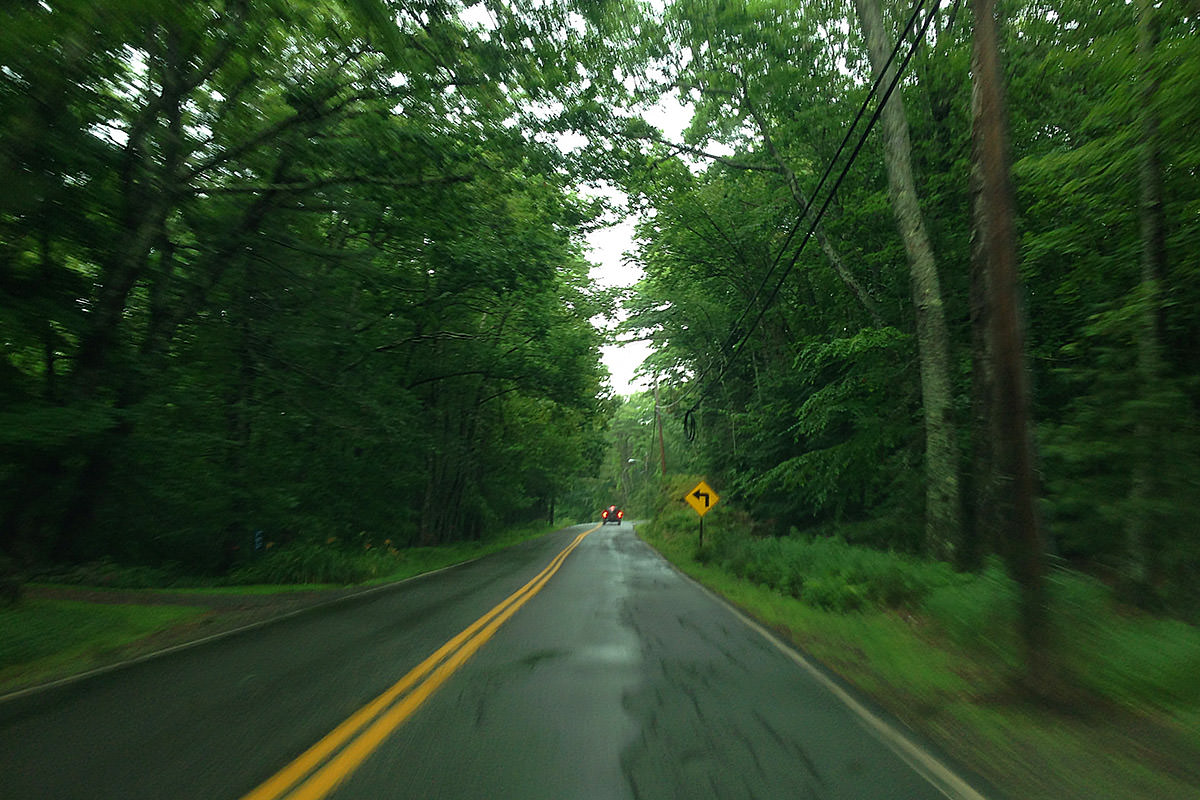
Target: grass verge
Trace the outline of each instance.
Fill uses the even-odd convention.
[[[1139,625],[1136,634],[1118,629],[1089,648],[1091,670],[1080,671],[1083,647],[1077,641],[1068,643],[1075,673],[1087,677],[1081,689],[1093,702],[1089,705],[1076,702],[1056,707],[1035,703],[1012,691],[1012,663],[996,650],[967,645],[948,635],[936,616],[921,607],[882,608],[868,604],[831,608],[807,603],[790,592],[730,573],[711,552],[696,553],[695,517],[677,517],[671,508],[652,525],[638,527],[639,535],[683,571],[804,650],[942,749],[951,759],[969,767],[1012,800],[1058,800],[1200,798],[1200,714],[1193,691],[1180,696],[1180,688],[1199,683],[1170,674],[1174,665],[1194,663],[1192,650],[1159,669],[1165,676],[1135,681],[1133,664],[1162,662],[1161,651],[1144,653],[1137,661],[1122,660],[1119,649],[1138,645],[1137,637],[1162,643],[1151,631],[1169,629],[1175,633],[1175,652],[1193,645],[1179,642],[1181,631],[1171,626]],[[951,583],[929,593],[944,607],[972,609],[946,595],[963,589]],[[722,521],[713,513],[706,518],[706,548],[721,536]]]
[[[543,523],[513,528],[485,540],[458,543],[436,547],[418,547],[408,548],[400,552],[399,563],[386,577],[371,580],[366,584],[375,585],[397,581],[482,557],[561,528]]]
[[[552,531],[555,527],[540,523],[514,527],[487,538],[432,547],[394,547],[387,541],[378,546],[369,543],[356,547],[334,541],[324,543],[306,542],[291,544],[247,562],[233,572],[224,582],[236,585],[236,591],[248,593],[268,593],[289,591],[298,586],[305,588],[327,588],[350,585],[375,586],[393,582],[474,559]]]
[[[70,673],[82,672],[104,663],[128,645],[171,626],[197,619],[206,613],[204,607],[94,603],[65,600],[29,599],[17,606],[0,609],[0,687],[35,683]]]
[[[259,574],[303,581],[309,578],[359,576],[357,580],[285,583],[269,582],[240,585],[195,585],[180,587],[176,578],[163,587],[146,586],[147,568],[128,568],[108,562],[94,568],[76,570],[72,575],[103,574],[106,584],[99,586],[78,582],[29,584],[30,594],[70,593],[80,599],[32,596],[14,606],[0,608],[0,694],[80,673],[167,646],[207,636],[341,596],[350,591],[392,583],[480,557],[556,530],[551,525],[537,524],[512,528],[484,540],[404,550],[379,549],[362,557],[341,547],[305,546],[299,555],[280,552],[263,558],[258,573],[247,571],[240,576],[245,581]],[[262,567],[273,557],[277,563]]]

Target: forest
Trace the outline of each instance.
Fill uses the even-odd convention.
[[[420,547],[478,538],[497,524],[588,519],[615,493],[635,502],[632,477],[702,472],[748,515],[758,537],[825,537],[976,569],[998,556],[1033,590],[1049,565],[1094,574],[1138,607],[1194,620],[1200,611],[1200,270],[1198,6],[1190,1],[1003,0],[997,4],[687,0],[645,4],[615,0],[306,0],[302,2],[25,1],[8,6],[0,35],[0,148],[5,191],[0,201],[0,547],[7,572],[100,559],[220,576],[266,546]],[[584,235],[627,214],[640,220],[630,254],[646,277],[624,292],[593,286]],[[615,397],[599,357],[607,319],[617,338],[649,340],[653,394]],[[978,8],[996,25],[994,80],[981,82]],[[663,105],[685,109],[691,124],[676,137],[645,121]],[[997,298],[1011,296],[1004,334]]]
[[[855,3],[672,3],[663,22],[672,55],[664,78],[694,109],[691,125],[678,143],[628,122],[627,135],[655,142],[656,160],[631,191],[644,214],[636,252],[647,273],[627,303],[626,336],[650,339],[655,349],[647,368],[661,384],[656,411],[676,437],[683,471],[705,472],[748,509],[762,535],[835,536],[874,548],[925,555],[973,570],[994,554],[1015,565],[1027,556],[1097,576],[1133,604],[1194,619],[1200,607],[1199,440],[1197,433],[1198,277],[1191,264],[1199,242],[1195,95],[1200,71],[1196,6],[1179,3],[998,2],[1009,149],[1023,392],[1006,399],[996,390],[1004,369],[992,323],[995,291],[979,145],[979,90],[968,8]],[[906,22],[929,25],[870,136],[858,137],[871,113],[872,77],[897,68],[887,58]],[[1007,451],[1013,439],[1027,439],[1031,466],[1025,479]],[[1004,417],[1023,402],[1029,421],[1005,434]],[[1012,496],[1023,481],[1036,501],[1024,515]]]
[[[24,2],[5,9],[0,44],[4,194],[0,214],[3,356],[0,362],[0,527],[7,559],[19,565],[97,560],[173,565],[189,573],[220,574],[265,544],[339,541],[356,545],[431,545],[479,537],[487,526],[552,515],[555,499],[596,458],[605,414],[600,332],[588,321],[612,306],[588,281],[581,236],[603,211],[573,186],[579,170],[540,132],[536,109],[568,79],[552,70],[538,19],[498,3],[490,30],[460,22],[455,3],[69,2]]]

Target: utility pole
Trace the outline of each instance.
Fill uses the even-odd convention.
[[[1019,280],[1003,89],[1001,83],[995,14],[995,0],[972,0],[975,19],[973,117],[974,154],[980,189],[976,219],[983,242],[986,277],[986,311],[993,379],[992,424],[995,464],[1001,482],[1010,570],[1021,588],[1020,631],[1025,648],[1026,679],[1032,691],[1045,693],[1051,680],[1048,654],[1049,636],[1044,539],[1037,510],[1028,380],[1025,362],[1023,335],[1018,312]]]

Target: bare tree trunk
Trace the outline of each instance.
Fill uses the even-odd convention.
[[[1042,530],[1035,506],[1036,496],[1027,375],[1024,359],[1023,336],[1018,314],[1018,272],[1002,86],[996,40],[994,0],[973,0],[975,15],[973,119],[974,155],[981,181],[977,217],[986,250],[988,342],[990,346],[994,392],[992,402],[995,466],[1005,495],[1000,500],[1010,529],[1007,545],[1010,568],[1021,589],[1020,632],[1024,646],[1025,678],[1028,688],[1041,695],[1050,694],[1052,684],[1045,556]]]
[[[1158,114],[1153,106],[1160,84],[1153,72],[1153,56],[1160,34],[1157,12],[1151,0],[1138,0],[1138,55],[1141,67],[1139,175],[1140,191],[1139,219],[1142,243],[1141,262],[1141,314],[1137,336],[1137,366],[1139,390],[1148,393],[1155,391],[1163,375],[1161,348],[1161,292],[1167,264]],[[1136,458],[1131,479],[1131,512],[1126,524],[1126,548],[1129,561],[1126,579],[1138,602],[1151,602],[1156,571],[1153,545],[1154,523],[1146,506],[1156,493],[1154,482],[1153,445],[1158,432],[1151,412],[1144,412],[1135,426]]]
[[[926,439],[925,460],[926,492],[925,549],[936,557],[947,558],[953,555],[961,534],[961,506],[958,455],[954,423],[949,358],[949,342],[936,263],[924,224],[913,179],[910,136],[900,91],[895,91],[880,116],[883,125],[884,153],[893,212],[908,256],[916,321]],[[878,74],[886,63],[890,49],[878,0],[854,0],[862,24],[873,69]],[[890,83],[893,70],[889,67],[884,82]]]
[[[999,504],[999,488],[995,473],[994,446],[996,438],[994,405],[993,349],[990,342],[988,308],[989,299],[987,245],[984,233],[987,223],[982,199],[983,181],[980,162],[975,158],[970,173],[970,187],[972,222],[970,283],[970,321],[972,377],[971,384],[971,458],[969,472],[964,483],[967,513],[962,544],[957,561],[959,567],[972,570],[980,568],[988,552],[1004,552]]]

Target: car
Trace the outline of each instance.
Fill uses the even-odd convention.
[[[602,525],[614,522],[620,526],[625,512],[616,505],[611,505],[601,512],[602,519]]]

